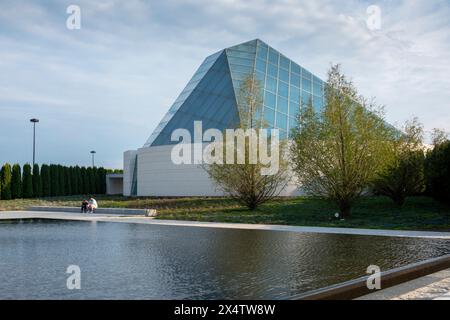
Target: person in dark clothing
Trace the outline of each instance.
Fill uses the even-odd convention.
[[[89,204],[87,200],[83,200],[82,202],[81,209],[81,213],[87,213],[88,208],[88,204]]]

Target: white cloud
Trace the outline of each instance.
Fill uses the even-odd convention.
[[[400,1],[378,1],[382,14],[382,29],[374,32],[366,28],[366,8],[373,3],[367,1],[295,0],[267,1],[247,0],[183,1],[125,1],[107,0],[100,2],[78,1],[82,14],[82,30],[69,31],[65,27],[67,1],[49,1],[44,4],[32,1],[17,1],[4,3],[0,12],[0,96],[0,111],[3,119],[9,119],[8,126],[0,126],[0,135],[13,128],[21,112],[14,112],[14,119],[5,114],[16,108],[54,118],[52,124],[55,131],[72,126],[73,139],[58,139],[58,136],[47,137],[55,149],[71,144],[69,154],[53,161],[79,162],[84,156],[81,151],[89,139],[108,146],[112,163],[120,163],[122,150],[141,146],[204,58],[222,48],[251,39],[260,38],[324,79],[330,62],[342,62],[344,71],[353,79],[364,95],[377,97],[378,102],[385,105],[389,121],[400,123],[415,115],[423,121],[427,130],[436,127],[450,128],[450,113],[447,101],[450,90],[450,30],[449,26],[450,6],[447,1],[406,0]],[[96,122],[88,132],[77,130],[86,117]],[[0,162],[8,160],[17,149],[12,148],[0,155]],[[58,156],[49,153],[46,162]],[[28,135],[18,129],[16,135]]]

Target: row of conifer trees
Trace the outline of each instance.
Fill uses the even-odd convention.
[[[18,164],[11,165],[7,163],[2,166],[0,173],[0,199],[5,200],[23,198],[32,198],[86,194],[106,194],[106,169],[99,167],[93,167],[65,166],[53,164],[40,166],[36,163],[33,167],[29,164],[25,164],[23,168]]]

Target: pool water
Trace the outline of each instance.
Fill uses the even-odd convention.
[[[298,233],[271,231],[204,228],[123,223],[43,220],[0,221],[0,299],[284,299],[293,295],[356,278],[365,275],[368,265],[378,265],[382,271],[450,253],[449,240],[366,236]],[[81,290],[67,290],[66,281],[69,276],[66,272],[68,265],[78,265],[81,271]]]

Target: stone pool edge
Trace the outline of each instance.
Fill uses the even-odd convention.
[[[249,224],[233,223],[208,222],[173,220],[159,220],[142,216],[126,216],[106,214],[88,214],[60,212],[48,212],[42,211],[38,212],[26,211],[4,211],[0,213],[0,220],[27,219],[33,218],[40,219],[48,219],[86,221],[110,222],[133,223],[155,225],[182,226],[187,227],[198,227],[228,229],[255,230],[280,231],[303,233],[339,234],[352,235],[383,236],[396,237],[419,238],[442,239],[450,239],[450,232],[420,231],[391,230],[373,229],[336,228],[324,227],[292,226],[278,225]]]
[[[382,293],[386,290],[406,283],[418,279],[422,279],[430,275],[450,268],[450,254],[425,260],[381,272],[381,289],[375,291],[368,289],[367,284],[368,276],[366,276],[307,292],[290,297],[289,300],[348,300],[361,298],[368,295],[378,293]]]

